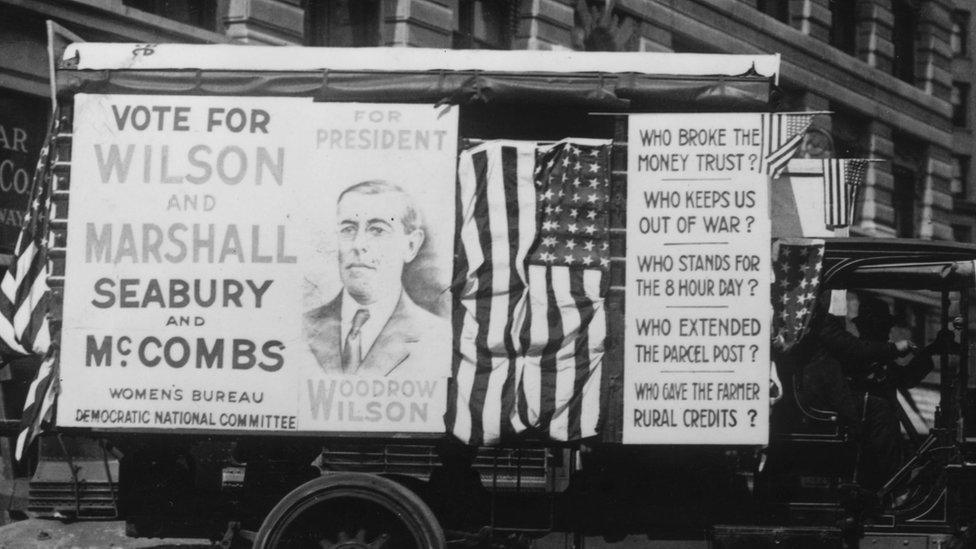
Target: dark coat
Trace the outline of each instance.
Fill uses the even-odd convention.
[[[836,411],[841,417],[850,422],[857,422],[861,419],[860,398],[853,390],[848,378],[867,375],[871,365],[876,362],[893,360],[899,354],[892,343],[861,340],[846,330],[843,319],[819,311],[811,321],[810,331],[788,355],[788,361],[800,375],[800,395],[805,405],[824,410]]]
[[[431,339],[437,336],[450,339],[452,333],[447,321],[427,311],[414,303],[404,291],[389,320],[380,332],[361,362],[357,375],[432,375],[445,370],[445,365],[436,362],[449,361],[449,357],[439,357],[437,352],[444,345]],[[304,334],[316,359],[326,373],[342,374],[341,345],[341,305],[342,293],[325,305],[307,312],[304,316]]]

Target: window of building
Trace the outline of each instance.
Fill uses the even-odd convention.
[[[953,156],[953,165],[952,178],[950,184],[950,192],[958,197],[965,197],[967,194],[967,189],[969,176],[970,162],[970,156]]]
[[[893,210],[893,227],[898,237],[910,238],[917,236],[917,226],[916,219],[920,196],[920,176],[924,171],[928,156],[928,144],[904,133],[894,133],[892,137],[893,153],[891,161],[892,177],[893,181],[891,205]]]
[[[50,105],[39,98],[3,90],[0,100],[0,145],[0,187],[0,204],[12,211],[26,212],[29,205],[29,195],[27,186],[33,174],[44,139]],[[19,228],[16,223],[0,224],[0,253],[8,254],[13,252],[18,238]],[[36,24],[35,29],[40,30],[43,24],[43,20],[21,20],[18,16],[17,23]]]
[[[955,242],[966,243],[971,243],[973,234],[972,227],[968,225],[954,224],[952,227],[953,239]]]
[[[968,127],[968,108],[970,89],[969,84],[958,82],[954,82],[950,94],[950,102],[952,106],[952,121],[953,125],[959,128],[963,128]]]
[[[306,3],[306,19],[307,23],[306,42],[308,46],[342,47],[368,47],[381,45],[381,0],[334,0],[326,2],[311,0]]]
[[[893,169],[894,185],[892,199],[892,205],[894,212],[894,227],[897,237],[910,238],[915,237],[915,213],[916,191],[916,172],[904,166],[895,165]]]
[[[850,54],[856,54],[857,16],[857,0],[830,0],[829,5],[831,16],[830,43],[836,48]]]
[[[835,150],[834,156],[838,158],[860,158],[867,157],[869,153],[867,145],[869,138],[869,120],[853,111],[849,110],[841,104],[832,102],[829,109],[835,113],[831,117],[831,129]]]
[[[784,23],[789,24],[790,20],[789,1],[785,0],[758,0],[757,5],[758,10]]]
[[[123,0],[123,5],[182,23],[209,30],[217,30],[217,0]]]
[[[510,49],[514,17],[513,8],[514,2],[495,0],[460,0],[454,14],[455,18],[454,24],[453,45],[454,49]]]
[[[950,38],[950,47],[953,55],[963,57],[968,55],[968,43],[969,21],[970,17],[967,11],[957,10],[952,13],[952,22]]]
[[[918,9],[913,0],[893,0],[892,5],[894,16],[894,27],[892,31],[892,37],[894,48],[892,64],[892,74],[900,79],[913,84],[915,80],[916,44],[916,38],[918,26]]]

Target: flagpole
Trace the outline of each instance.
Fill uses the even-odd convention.
[[[56,70],[58,59],[69,43],[76,42],[85,42],[82,38],[54,22],[50,20],[46,20],[47,42],[48,65],[49,73],[49,84],[51,104],[51,112],[53,117],[56,110],[57,104],[56,96],[57,92],[56,85]]]
[[[824,110],[822,111],[756,111],[757,114],[784,114],[807,115],[830,115],[834,114],[834,111],[828,111]],[[635,112],[614,112],[598,111],[586,113],[591,116],[611,116],[613,117],[628,116],[635,114],[660,114],[653,111],[649,111],[645,113]],[[736,113],[739,114],[749,114],[747,113]]]

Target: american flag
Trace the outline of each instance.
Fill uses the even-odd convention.
[[[600,406],[599,386],[606,326],[603,304],[605,274],[609,265],[608,201],[609,197],[609,141],[569,140],[548,147],[531,142],[493,141],[461,153],[459,168],[459,232],[456,270],[459,282],[455,289],[455,356],[447,419],[448,429],[469,445],[491,444],[506,435],[533,428],[556,440],[572,440],[595,435]]]
[[[599,381],[607,322],[603,308],[604,280],[610,264],[608,211],[610,180],[609,145],[601,142],[589,144],[562,142],[554,146],[537,152],[535,173],[538,231],[537,241],[527,260],[529,277],[528,306],[521,336],[526,362],[520,386],[517,428],[523,425],[541,429],[555,440],[573,440],[594,435],[599,412]]]
[[[800,146],[813,117],[818,113],[765,113],[761,115],[763,147],[762,152],[767,172],[774,180],[781,173]]]
[[[46,280],[49,274],[48,251],[50,232],[49,218],[52,204],[52,182],[50,144],[56,130],[56,115],[54,121],[40,153],[32,184],[32,191],[29,207],[15,248],[14,261],[0,282],[0,338],[8,351],[21,355],[44,355],[43,360],[27,394],[16,449],[16,458],[20,458],[24,450],[39,433],[41,423],[47,420],[54,403],[57,379],[57,351],[52,344],[48,316],[48,306],[52,296]]]
[[[823,159],[825,225],[829,228],[848,227],[852,221],[852,210],[855,202],[858,189],[864,181],[869,160],[857,159]]]
[[[771,299],[773,308],[772,331],[772,342],[775,349],[782,352],[788,351],[806,334],[813,314],[822,268],[824,249],[824,240],[811,239],[790,238],[773,241],[773,261],[775,280],[771,289]]]

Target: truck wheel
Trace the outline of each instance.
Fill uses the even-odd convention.
[[[254,549],[288,548],[345,549],[443,549],[446,545],[443,531],[431,510],[416,494],[396,482],[375,475],[360,473],[335,473],[311,480],[289,493],[272,510],[261,525],[254,542]]]

